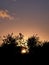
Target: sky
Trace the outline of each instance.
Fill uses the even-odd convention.
[[[14,35],[16,35],[20,33],[20,32],[24,34],[26,38],[32,36],[33,34],[37,34],[40,38],[42,40],[49,40],[49,0],[0,0],[0,36],[7,35],[5,34],[12,33],[13,31]]]

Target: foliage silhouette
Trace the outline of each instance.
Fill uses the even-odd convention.
[[[38,42],[39,44],[39,37],[33,35],[32,37],[28,38],[28,45],[30,53],[34,50],[35,52],[35,48],[38,46],[36,46]]]
[[[2,45],[3,47],[6,46],[4,47],[11,45],[12,46],[16,46],[17,44],[16,39],[12,36],[13,34],[10,35],[9,33],[6,37],[5,35],[3,41]]]
[[[32,64],[36,62],[36,61],[41,62],[39,61],[43,62],[43,60],[46,61],[47,60],[48,62],[47,58],[49,58],[49,42],[45,41],[47,42],[42,42],[43,46],[38,45],[37,47],[37,45],[39,42],[39,37],[33,35],[32,37],[28,38],[27,42],[29,50],[29,53],[27,54],[22,54],[20,53],[22,49],[22,46],[19,46],[17,40],[17,38],[13,36],[13,32],[12,34],[8,34],[7,36],[4,36],[3,42],[1,47],[0,48],[0,52],[1,58],[0,59],[4,59],[0,61],[4,62],[6,64],[7,61],[7,63],[11,64],[9,63],[14,64],[20,64],[18,63],[23,64],[27,64],[25,63],[30,64],[28,63]],[[19,33],[20,35],[20,39],[18,37],[18,40],[24,39],[23,38],[23,37],[21,33]],[[45,60],[45,58],[46,58],[46,59]],[[41,61],[41,59],[42,59],[42,60]],[[5,61],[6,61],[6,62],[5,62]]]

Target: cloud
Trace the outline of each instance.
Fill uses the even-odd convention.
[[[0,10],[0,19],[4,19],[13,20],[14,18],[14,16],[10,15],[9,11],[7,10]]]

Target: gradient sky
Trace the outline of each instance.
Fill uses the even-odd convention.
[[[38,34],[38,36],[39,36],[41,40],[49,40],[49,0],[0,0],[0,36],[7,35],[5,34],[12,33],[13,32],[16,36],[19,32],[23,33],[26,37],[29,37],[34,34]]]

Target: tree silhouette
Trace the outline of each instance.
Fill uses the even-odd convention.
[[[13,37],[13,32],[12,34],[8,34],[6,37],[5,35],[3,41],[2,46],[4,47],[8,47],[9,46],[13,47],[17,45],[16,39]]]
[[[13,49],[11,51],[14,50],[16,54],[20,54],[20,53],[23,53],[21,51],[26,50],[25,52],[28,53],[28,47],[26,41],[24,41],[23,36],[21,33],[19,33],[19,36],[16,36],[17,37],[13,36],[13,33],[12,34],[9,34],[7,36],[4,36],[3,43],[2,43],[2,48]],[[10,50],[9,50],[10,51]]]
[[[36,47],[37,42],[38,44],[39,38],[39,37],[33,35],[32,37],[28,38],[28,42],[29,50],[32,51],[34,47]]]
[[[49,42],[48,41],[44,41],[43,44],[43,48],[49,48]]]
[[[33,35],[32,37],[28,38],[28,40],[27,41],[24,41],[24,39],[22,33],[19,33],[19,36],[17,36],[15,37],[15,36],[13,36],[13,33],[12,34],[8,34],[7,36],[4,36],[3,43],[2,43],[2,47],[0,47],[0,54],[2,56],[2,59],[4,59],[4,61],[6,61],[7,63],[16,63],[16,64],[20,62],[22,64],[24,63],[26,64],[26,63],[30,63],[33,64],[33,62],[39,61],[39,62],[45,59],[43,59],[47,57],[48,58],[49,57],[49,53],[48,53],[49,52],[49,42],[46,41],[46,42],[41,42],[39,41],[39,37],[36,36],[36,35]],[[29,50],[29,53],[26,53],[26,54],[21,54],[21,53],[25,53],[26,51],[25,51],[25,48],[28,51]],[[39,44],[39,42],[42,43],[42,46]],[[38,43],[39,45],[37,45]],[[1,49],[3,50],[1,51]],[[22,51],[21,50],[22,50]],[[41,60],[42,59],[42,60]],[[39,60],[40,60],[40,61]]]

